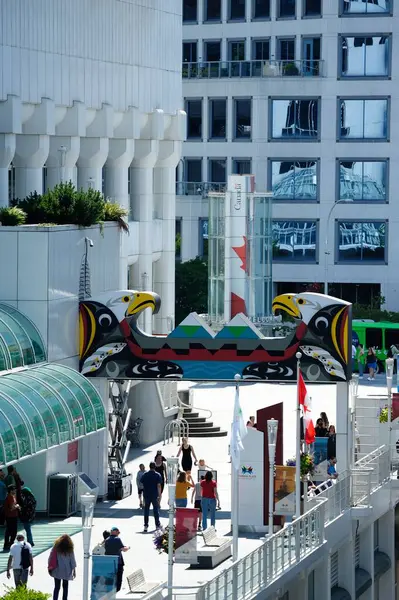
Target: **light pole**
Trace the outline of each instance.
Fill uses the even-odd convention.
[[[329,212],[327,219],[326,225],[325,244],[325,258],[324,269],[325,273],[324,280],[324,294],[328,296],[328,256],[330,253],[328,248],[329,244],[328,233],[329,235],[329,228],[331,217],[336,205],[344,203],[351,203],[354,201],[351,199],[339,199],[334,203]]]
[[[268,531],[269,538],[273,533],[273,524],[274,512],[273,508],[274,494],[274,477],[275,455],[276,445],[278,426],[278,421],[273,418],[267,421],[268,444],[269,462],[269,508]]]
[[[167,469],[168,491],[169,512],[168,535],[168,597],[172,600],[173,592],[173,564],[174,542],[174,527],[175,503],[176,485],[178,466],[178,457],[171,457],[167,459]]]
[[[355,416],[356,404],[356,400],[358,395],[359,377],[358,375],[354,374],[350,382],[350,416],[351,420],[352,442],[352,453],[351,462],[353,467],[357,459],[357,454],[356,450],[357,448],[356,425]]]
[[[63,144],[58,150],[58,151],[60,155],[60,182],[63,183],[65,178],[65,169],[66,157],[67,149]]]
[[[83,572],[83,600],[89,600],[89,574],[90,552],[90,546],[92,529],[93,515],[96,498],[93,494],[87,493],[80,497],[81,504],[82,521],[83,539],[84,557]]]
[[[387,358],[385,362],[386,368],[386,378],[388,394],[388,412],[387,416],[389,431],[388,435],[389,435],[388,441],[389,447],[389,459],[391,462],[391,432],[392,426],[391,428],[392,412],[392,385],[393,381],[394,359],[392,358]]]

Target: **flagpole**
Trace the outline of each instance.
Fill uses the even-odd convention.
[[[233,544],[233,561],[236,561],[238,558],[238,535],[239,521],[238,517],[239,513],[239,483],[238,470],[232,460],[232,522]],[[242,377],[238,374],[234,375],[235,383],[235,393],[239,396],[239,382]],[[234,430],[234,423],[233,425],[233,432]]]
[[[300,400],[299,389],[300,367],[300,361],[302,354],[299,352],[296,353],[297,365],[297,395],[296,418],[296,464],[295,487],[295,494],[296,500],[295,504],[296,516],[297,520],[301,514],[300,504],[301,496],[301,490],[300,485],[301,481],[300,474],[300,447],[301,443],[300,434]]]

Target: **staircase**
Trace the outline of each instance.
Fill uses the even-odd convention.
[[[185,408],[183,412],[183,417],[187,422],[189,426],[189,438],[199,438],[222,437],[227,436],[228,432],[214,425],[212,421],[208,421],[206,417],[200,417],[198,412],[190,408]]]

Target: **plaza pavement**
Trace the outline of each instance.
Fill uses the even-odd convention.
[[[177,455],[177,442],[164,446],[162,441],[152,446],[131,451],[128,471],[133,474],[134,492],[132,496],[121,501],[99,503],[96,508],[92,536],[92,546],[102,539],[102,531],[115,525],[120,527],[123,543],[132,547],[125,555],[125,576],[138,568],[143,568],[146,579],[152,581],[167,581],[167,555],[158,554],[153,545],[154,522],[151,515],[149,533],[143,534],[143,514],[139,508],[135,488],[135,475],[141,462],[147,465],[153,458],[157,449],[161,449],[166,457]],[[284,459],[295,455],[295,416],[296,386],[291,384],[275,385],[264,383],[242,385],[239,393],[245,420],[259,408],[284,400]],[[218,471],[218,486],[222,510],[217,512],[217,528],[219,536],[230,532],[231,488],[231,466],[228,455],[229,436],[222,438],[195,438],[191,440],[198,458],[204,458],[207,464]],[[195,384],[194,389],[194,406],[211,410],[214,423],[229,431],[232,419],[234,400],[234,386],[227,384]],[[190,570],[186,564],[174,565],[174,585],[195,586],[213,578],[232,563],[229,559],[213,570]],[[314,420],[322,410],[327,412],[331,424],[335,422],[334,386],[307,385],[313,400],[313,414]],[[29,587],[51,594],[54,582],[47,573],[48,550],[35,558],[35,574],[29,581]],[[82,600],[82,585],[83,559],[82,532],[73,536],[78,567],[76,580],[71,584],[70,599]],[[243,556],[263,543],[260,536],[241,535],[239,543],[239,557]],[[384,393],[384,377],[380,375],[376,382],[361,381],[360,394]],[[161,523],[167,525],[167,492],[165,488],[161,509]],[[69,525],[78,525],[82,522],[78,515],[65,520]],[[0,596],[3,592],[3,585],[10,584],[3,572],[0,576]],[[124,579],[121,597],[127,592],[127,585]]]

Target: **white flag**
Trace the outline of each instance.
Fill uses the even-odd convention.
[[[231,436],[230,451],[233,467],[238,471],[240,460],[240,451],[244,449],[242,442],[247,434],[247,429],[244,420],[239,397],[239,387],[237,384],[235,395],[234,412]]]

